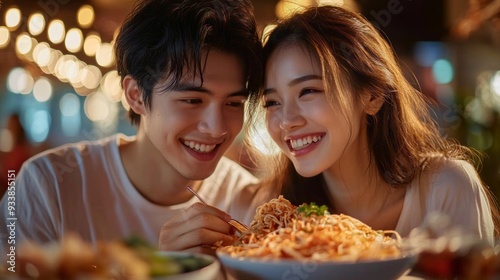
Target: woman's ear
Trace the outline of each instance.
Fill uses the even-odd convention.
[[[136,80],[129,75],[128,75],[124,77],[123,82],[123,87],[125,96],[128,103],[131,109],[136,113],[140,115],[142,115],[146,113],[146,109],[143,100],[142,93],[138,85]]]
[[[364,107],[365,112],[369,115],[374,115],[379,111],[382,106],[384,102],[384,96],[382,95],[375,96],[369,93],[365,93],[363,96],[363,102],[365,109]]]

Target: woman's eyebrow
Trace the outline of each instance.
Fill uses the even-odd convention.
[[[322,80],[322,76],[313,74],[309,74],[311,75],[307,75],[296,78],[289,82],[288,85],[290,87],[300,83],[303,82],[311,80]],[[264,96],[271,93],[275,92],[277,91],[273,88],[267,88],[263,90],[263,94]]]
[[[293,86],[299,83],[310,80],[322,80],[322,76],[313,74],[309,74],[311,75],[307,75],[299,77],[295,79],[294,79],[288,83],[288,86]]]

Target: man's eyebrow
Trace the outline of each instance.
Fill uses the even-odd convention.
[[[290,87],[300,83],[303,82],[311,80],[322,80],[322,76],[313,74],[309,74],[311,75],[307,75],[296,78],[289,82],[288,85]],[[266,95],[277,91],[273,88],[267,88],[263,90],[263,95]]]
[[[178,83],[173,89],[173,90],[178,91],[189,91],[203,93],[210,95],[213,95],[213,93],[207,89],[202,86],[200,86],[188,83]],[[239,96],[247,97],[249,95],[249,91],[246,89],[244,89],[228,94],[228,97]]]

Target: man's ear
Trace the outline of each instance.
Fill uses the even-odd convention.
[[[364,107],[365,112],[369,115],[375,115],[380,109],[384,103],[384,96],[382,95],[375,96],[369,93],[365,93],[363,96],[363,102],[365,109]]]
[[[128,75],[124,77],[123,82],[123,86],[125,97],[131,109],[136,113],[140,115],[142,115],[146,113],[146,109],[143,100],[142,93],[138,85],[136,80],[129,75]]]

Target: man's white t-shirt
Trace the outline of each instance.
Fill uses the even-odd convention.
[[[131,141],[126,136],[118,134],[111,137],[93,142],[83,142],[65,145],[45,152],[27,161],[17,177],[15,193],[16,245],[27,239],[42,243],[58,240],[70,232],[77,232],[85,241],[92,242],[114,240],[137,236],[157,246],[160,230],[167,220],[199,200],[195,197],[184,203],[173,206],[159,206],[145,199],[129,181],[122,163],[118,147],[119,141]],[[204,181],[198,192],[205,199],[207,203],[225,211],[235,218],[249,224],[258,205],[253,206],[258,181],[253,175],[236,163],[223,157],[212,175]],[[0,232],[1,248],[5,248],[9,234],[7,227],[1,227]],[[0,202],[0,210],[2,217],[9,217],[6,196]]]

